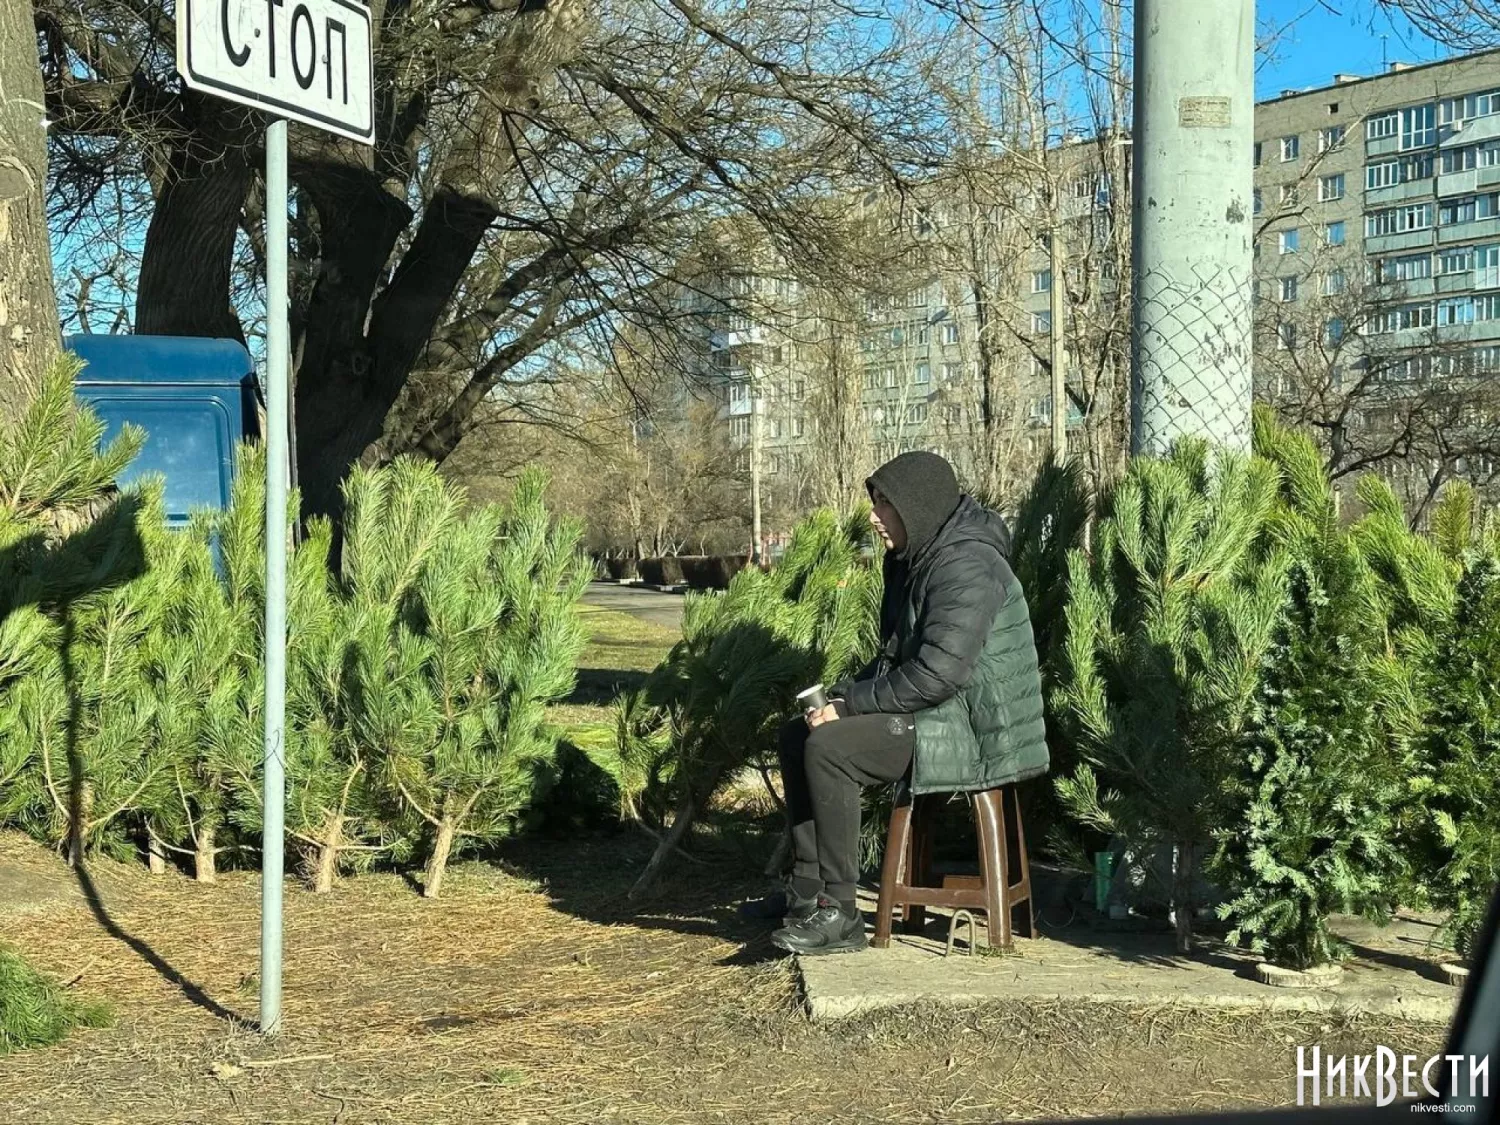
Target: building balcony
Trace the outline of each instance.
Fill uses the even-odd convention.
[[[1472,271],[1467,270],[1462,272],[1445,274],[1440,276],[1436,279],[1436,292],[1443,295],[1464,292],[1474,288],[1474,276]]]
[[[1446,148],[1457,147],[1500,137],[1500,115],[1492,115],[1484,117],[1470,119],[1453,125],[1443,126],[1440,130],[1440,145]]]
[[[1437,194],[1442,197],[1471,194],[1476,191],[1478,184],[1478,169],[1472,169],[1467,171],[1438,176]]]
[[[1500,340],[1500,319],[1468,324],[1444,326],[1436,329],[1436,340],[1439,345],[1458,343],[1488,343]]]
[[[716,351],[765,343],[768,337],[765,327],[760,325],[751,325],[746,327],[712,331],[710,335],[710,349]]]
[[[1413,199],[1432,197],[1433,183],[1431,179],[1421,179],[1385,187],[1364,190],[1364,200],[1367,207],[1387,206]]]
[[[1399,134],[1394,134],[1388,137],[1367,141],[1365,147],[1367,161],[1376,158],[1395,154],[1400,151],[1400,139]]]
[[[1381,236],[1369,236],[1364,239],[1364,250],[1367,255],[1381,255],[1408,249],[1427,247],[1432,245],[1433,237],[1432,227],[1420,230]]]
[[[1382,302],[1404,302],[1433,295],[1436,292],[1434,278],[1421,278],[1389,281],[1378,285],[1375,290],[1378,300]]]
[[[1438,234],[1439,243],[1445,245],[1474,241],[1479,242],[1491,241],[1500,238],[1500,218],[1491,218],[1472,222],[1454,224],[1440,228]]]
[[[1494,187],[1500,184],[1500,165],[1487,166],[1476,170],[1477,175],[1476,184],[1478,188]]]

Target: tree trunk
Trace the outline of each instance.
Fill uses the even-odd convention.
[[[342,825],[345,819],[341,814],[333,818],[323,842],[318,851],[318,859],[314,875],[313,888],[314,893],[321,894],[330,893],[337,873],[337,867],[342,835]]]
[[[208,816],[200,823],[195,842],[195,878],[199,884],[211,884],[216,882],[216,854],[215,845],[217,826],[217,816]]]
[[[165,850],[155,833],[148,830],[147,839],[147,855],[149,872],[154,876],[161,876],[166,874],[167,868],[167,862]]]
[[[433,900],[439,896],[442,881],[455,836],[456,825],[452,821],[445,819],[440,823],[426,868],[424,877],[423,896]]]
[[[92,782],[80,780],[75,783],[75,789],[71,810],[68,858],[69,866],[80,867],[84,861],[85,842],[93,805]]]
[[[0,419],[15,419],[25,409],[32,389],[60,351],[60,333],[54,290],[45,208],[46,150],[44,98],[37,53],[37,42],[31,3],[0,3],[0,146]]]
[[[648,890],[660,873],[670,855],[681,845],[696,814],[699,805],[690,789],[680,799],[670,828],[663,836],[646,867],[627,895],[632,900],[636,899]],[[719,776],[716,772],[707,779],[702,792],[711,795],[717,786]]]
[[[1186,842],[1177,842],[1173,872],[1172,907],[1175,918],[1177,952],[1185,954],[1193,951],[1193,911],[1194,845]]]
[[[242,210],[253,177],[247,135],[220,138],[215,127],[222,120],[242,120],[248,116],[238,109],[227,112],[204,96],[187,91],[182,98],[201,128],[173,149],[145,238],[137,296],[135,329],[138,334],[196,336],[244,340],[244,333],[231,301],[231,270]]]

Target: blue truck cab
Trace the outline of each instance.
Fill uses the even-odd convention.
[[[118,482],[125,486],[146,473],[164,477],[167,523],[176,529],[185,526],[194,510],[227,508],[234,478],[237,450],[241,440],[260,437],[259,392],[251,356],[237,340],[121,335],[76,335],[65,338],[64,346],[87,364],[76,379],[76,396],[91,407],[106,424],[106,444],[129,422],[146,431],[146,445]]]

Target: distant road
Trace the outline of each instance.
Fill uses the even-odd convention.
[[[682,621],[683,597],[677,594],[668,594],[639,587],[622,586],[605,582],[593,582],[585,593],[584,600],[589,604],[628,614],[642,620],[680,632]]]

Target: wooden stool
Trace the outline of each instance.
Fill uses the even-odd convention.
[[[905,933],[921,932],[927,906],[985,910],[991,947],[1012,949],[1013,926],[1024,937],[1035,936],[1029,869],[1017,791],[1013,785],[968,794],[978,829],[980,872],[978,876],[947,875],[935,884],[931,873],[933,802],[947,795],[935,794],[912,799],[908,782],[903,782],[890,820],[882,873],[873,946],[889,947],[895,908],[902,908]]]

